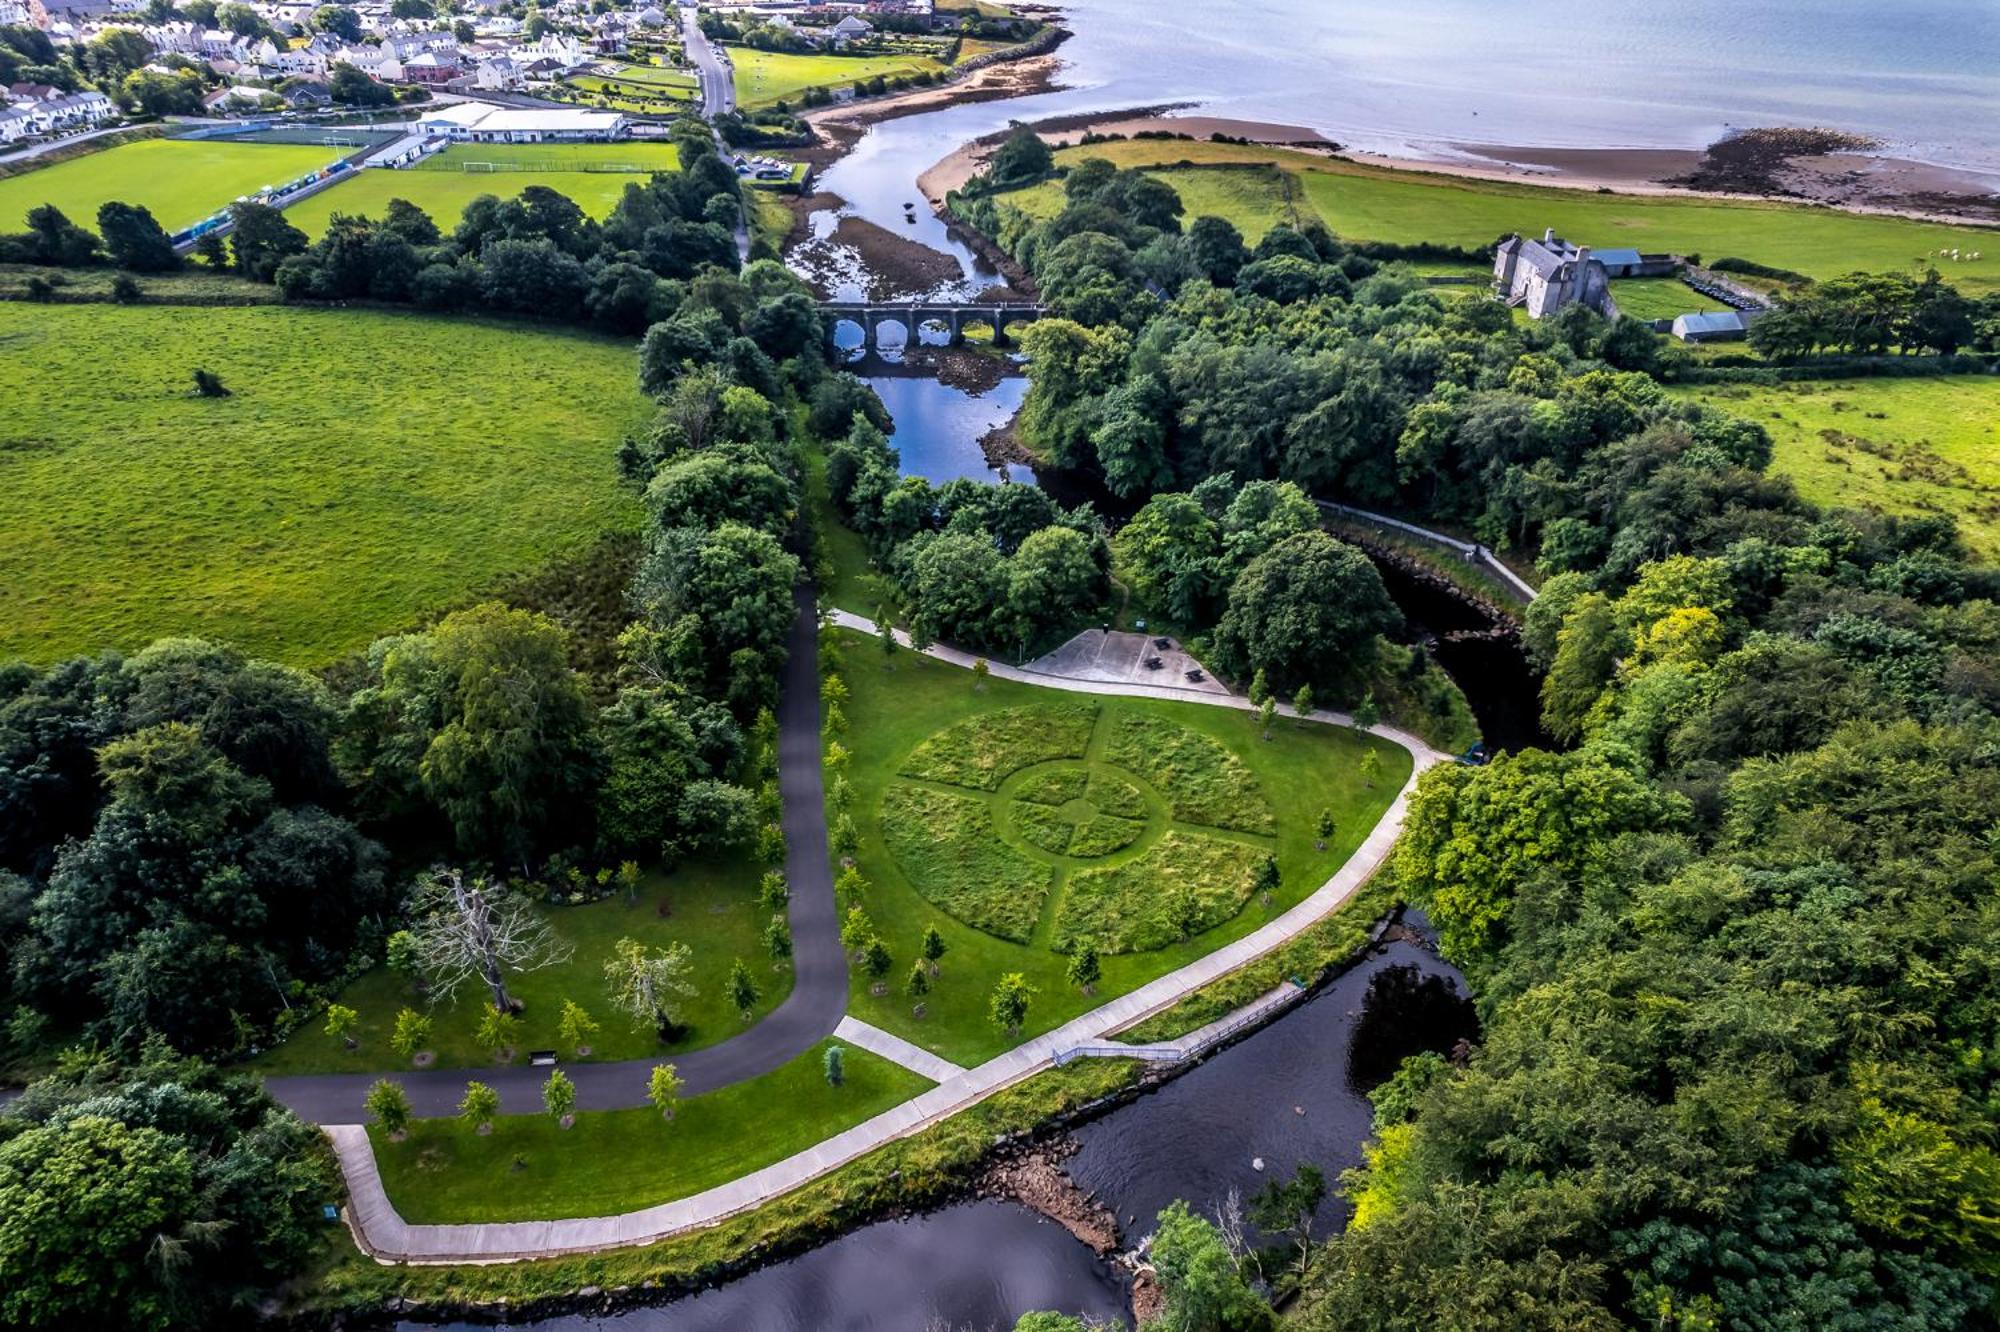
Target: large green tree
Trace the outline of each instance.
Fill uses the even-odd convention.
[[[1217,662],[1224,669],[1243,677],[1263,670],[1271,687],[1288,692],[1300,685],[1346,686],[1373,661],[1376,636],[1399,627],[1402,619],[1373,565],[1359,550],[1315,529],[1287,537],[1250,562],[1229,589],[1227,608],[1215,632]]]

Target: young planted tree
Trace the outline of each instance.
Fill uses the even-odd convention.
[[[930,990],[931,984],[928,966],[922,959],[913,961],[904,986],[905,992],[913,999],[921,1000]]]
[[[784,909],[789,900],[788,886],[782,873],[775,870],[765,872],[760,883],[759,898],[760,904],[768,910],[777,911]]]
[[[408,979],[414,991],[421,992],[423,981],[415,936],[409,930],[397,930],[389,935],[385,942],[385,963],[390,970]]]
[[[613,1006],[631,1017],[639,1030],[652,1029],[664,1039],[682,1024],[683,1002],[698,993],[687,978],[692,966],[690,949],[683,943],[675,943],[663,949],[649,949],[638,941],[626,937],[615,944],[613,957],[606,961],[604,970]]]
[[[419,884],[412,901],[416,964],[437,996],[448,1001],[465,982],[475,977],[486,986],[494,1011],[511,1013],[515,1008],[506,988],[506,976],[530,972],[567,961],[573,951],[524,897],[480,880],[468,881],[458,869],[440,869]]]
[[[619,865],[616,876],[617,882],[624,895],[628,905],[636,905],[638,898],[638,892],[642,877],[640,867],[636,861],[626,860]]]
[[[1266,740],[1270,739],[1272,725],[1275,719],[1277,704],[1275,698],[1267,696],[1258,706],[1258,715],[1262,738]]]
[[[933,924],[927,927],[920,943],[920,956],[934,978],[939,972],[939,961],[947,950],[947,945],[936,925]]]
[[[431,1036],[432,1022],[428,1016],[410,1008],[404,1008],[397,1013],[391,1038],[391,1046],[399,1054],[406,1058],[414,1059],[419,1051],[425,1047]]]
[[[820,689],[821,702],[828,705],[843,703],[850,698],[850,692],[840,675],[828,673],[822,681]]]
[[[824,1075],[829,1085],[837,1088],[844,1084],[844,1048],[838,1045],[829,1045],[823,1055],[822,1062]]]
[[[763,936],[766,947],[775,964],[781,964],[792,957],[793,951],[793,941],[788,921],[785,915],[781,912],[772,914]]]
[[[990,675],[990,669],[987,659],[983,658],[976,659],[972,667],[973,686],[976,691],[985,691]]]
[[[1093,994],[1096,986],[1101,977],[1101,967],[1098,952],[1093,942],[1085,941],[1079,945],[1070,958],[1066,971],[1068,981],[1086,995]]]
[[[744,1021],[749,1021],[760,995],[747,967],[740,958],[734,961],[728,983],[728,991],[730,999]]]
[[[1265,669],[1260,667],[1254,671],[1248,692],[1248,697],[1252,704],[1260,706],[1272,697]]]
[[[842,870],[835,880],[836,902],[844,910],[852,910],[866,901],[870,884],[856,866],[849,865]]]
[[[1382,765],[1379,754],[1371,748],[1365,755],[1360,766],[1360,775],[1368,788],[1373,789],[1380,778]]]
[[[565,1130],[573,1125],[576,1094],[573,1082],[560,1069],[551,1072],[543,1087],[543,1101],[548,1112]]]
[[[842,813],[834,820],[829,832],[830,847],[834,855],[844,861],[850,861],[858,850],[858,828],[850,814]]]
[[[844,776],[836,776],[827,787],[826,798],[828,809],[837,814],[844,814],[850,809],[852,801],[852,786]]]
[[[1007,973],[1001,977],[990,996],[989,1005],[989,1019],[1009,1035],[1017,1035],[1024,1022],[1036,990],[1021,973]]]
[[[683,1082],[673,1064],[654,1065],[649,1076],[648,1087],[648,1099],[667,1121],[673,1120],[680,1100]]]
[[[476,1033],[476,1039],[481,1048],[488,1050],[496,1061],[506,1062],[513,1058],[519,1036],[520,1020],[511,1013],[488,1010],[484,1014]]]
[[[893,966],[893,958],[884,940],[878,935],[870,938],[863,951],[862,965],[865,973],[874,982],[882,982]]]
[[[845,732],[848,724],[843,710],[837,702],[829,702],[824,705],[822,728],[822,735],[829,739]]]
[[[600,1026],[584,1007],[572,1000],[564,999],[558,1029],[559,1038],[563,1044],[573,1047],[579,1057],[586,1057],[590,1052],[589,1039]]]
[[[755,842],[755,855],[760,862],[774,866],[783,864],[786,857],[786,840],[781,826],[776,823],[766,823],[758,829]]]
[[[1352,717],[1355,726],[1364,730],[1371,730],[1380,723],[1381,717],[1379,707],[1375,701],[1372,690],[1355,707]]]
[[[364,1100],[364,1108],[393,1140],[400,1141],[405,1133],[412,1113],[409,1098],[400,1084],[386,1079],[379,1079],[371,1087]]]
[[[889,616],[888,610],[885,606],[877,609],[876,619],[879,629],[879,636],[885,661],[893,658],[899,647]]]
[[[1293,699],[1295,714],[1302,719],[1309,717],[1313,713],[1315,702],[1314,695],[1310,684],[1302,684],[1296,692]]]
[[[1253,887],[1254,891],[1262,898],[1274,893],[1281,885],[1281,877],[1278,865],[1274,856],[1267,855],[1259,865]]]
[[[469,1081],[459,1107],[460,1117],[482,1136],[490,1133],[500,1108],[500,1099],[497,1092],[489,1085],[478,1081]]]
[[[1330,810],[1323,808],[1318,817],[1316,849],[1324,851],[1335,835],[1336,827],[1335,820]]]
[[[843,919],[840,932],[840,940],[844,950],[858,956],[876,932],[864,908],[859,905],[849,907]]]
[[[342,1040],[345,1047],[350,1050],[358,1048],[358,1042],[353,1033],[358,1021],[358,1012],[353,1008],[338,1004],[330,1004],[327,1009],[324,1030],[326,1035]]]

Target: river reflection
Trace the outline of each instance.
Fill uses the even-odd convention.
[[[671,1304],[599,1317],[573,1316],[515,1325],[543,1332],[580,1332],[605,1328],[617,1332],[922,1332],[930,1328],[1008,1328],[1025,1312],[1051,1308],[1100,1320],[1130,1319],[1128,1291],[1122,1276],[1060,1227],[1015,1204],[983,1201],[956,1205],[925,1216],[870,1225],[796,1259],[769,1267],[722,1287]],[[401,1324],[403,1332],[416,1332],[421,1325]],[[470,1332],[477,1325],[455,1324],[450,1327]]]
[[[979,443],[982,436],[1013,419],[1025,396],[1029,381],[1016,375],[1004,378],[991,388],[976,393],[926,377],[885,375],[866,378],[894,419],[891,442],[899,452],[903,472],[940,484],[957,478],[991,481],[1001,478],[1033,485],[1034,473],[1018,463],[997,468],[987,463]]]

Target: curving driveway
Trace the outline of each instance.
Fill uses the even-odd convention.
[[[779,1008],[738,1036],[692,1052],[618,1062],[564,1064],[575,1086],[579,1108],[597,1110],[644,1105],[651,1067],[671,1061],[685,1082],[685,1095],[699,1094],[770,1072],[832,1034],[845,1014],[848,992],[847,961],[840,944],[824,814],[820,757],[816,604],[810,587],[795,591],[796,608],[779,702],[779,777],[787,848],[786,871],[791,897],[788,912],[794,940],[794,987]],[[437,1068],[418,1071],[285,1076],[268,1079],[266,1085],[277,1099],[308,1120],[324,1124],[352,1124],[363,1118],[363,1101],[371,1084],[384,1075],[402,1083],[419,1118],[454,1114],[469,1077],[486,1082],[499,1093],[503,1113],[539,1113],[546,1070],[514,1064],[503,1068]]]
[[[1209,983],[1270,953],[1338,908],[1372,877],[1397,840],[1417,778],[1424,770],[1449,759],[1416,737],[1387,726],[1374,730],[1412,754],[1412,776],[1353,855],[1310,896],[1255,931],[972,1069],[951,1072],[931,1090],[784,1160],[691,1197],[612,1216],[533,1222],[412,1226],[388,1202],[364,1128],[353,1122],[328,1127],[350,1190],[349,1222],[361,1248],[381,1260],[431,1264],[504,1261],[594,1251],[654,1241],[756,1208],[898,1138],[921,1131],[1020,1080],[1074,1057],[1157,1054],[1118,1043],[1114,1035]],[[813,603],[802,589],[781,710],[781,774],[794,880],[793,924],[833,933],[833,908],[820,791]],[[730,1064],[761,1072],[840,1025],[847,991],[836,933],[829,965],[809,990],[803,960],[799,984],[783,1009],[743,1036],[678,1061],[683,1069],[703,1067],[704,1089],[733,1079],[717,1076]],[[1248,700],[1171,686],[1072,679],[989,662],[996,677],[1079,692],[1174,699],[1249,710]],[[602,1065],[592,1083],[616,1105],[643,1101],[643,1080],[631,1080],[640,1065]],[[1178,1057],[1213,1033],[1226,1032],[1271,1010],[1275,996],[1269,995],[1174,1045]],[[835,611],[834,623],[869,633],[877,628],[863,617]],[[969,667],[972,655],[934,645],[928,655]],[[1312,719],[1351,726],[1346,715],[1315,710]],[[823,1008],[786,1019],[811,993]],[[592,1067],[577,1070],[580,1097]],[[810,870],[800,862],[807,850],[817,861]],[[843,1025],[858,1045],[865,1033]]]

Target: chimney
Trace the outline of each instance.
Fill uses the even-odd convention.
[[[1577,247],[1575,262],[1579,269],[1585,267],[1591,258],[1591,250],[1588,245]]]
[[[1553,227],[1546,228],[1542,239],[1544,246],[1552,246],[1556,240],[1556,236]]]

